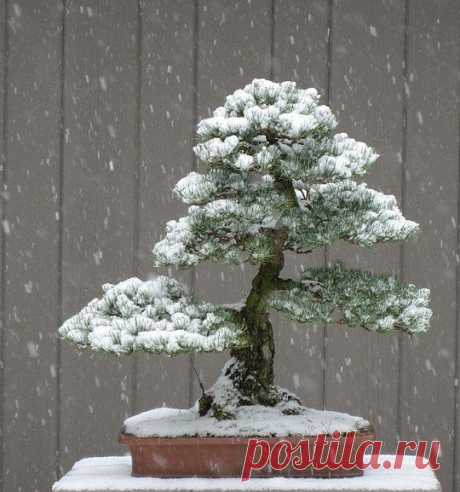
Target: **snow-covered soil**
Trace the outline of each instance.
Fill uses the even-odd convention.
[[[353,430],[357,431],[365,429],[370,425],[367,420],[341,413],[303,408],[301,415],[286,415],[281,412],[280,408],[255,405],[236,407],[236,414],[237,418],[233,420],[220,420],[207,416],[199,416],[196,406],[188,410],[165,408],[159,408],[139,414],[126,420],[124,424],[124,433],[139,437],[154,437],[209,436],[220,437],[257,436],[261,437],[278,436],[315,436],[320,433],[330,434],[335,430],[345,433]]]

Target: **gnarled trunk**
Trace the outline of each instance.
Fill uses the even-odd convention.
[[[287,413],[296,413],[295,406],[301,405],[299,399],[289,392],[274,385],[274,364],[275,348],[272,325],[269,319],[267,306],[268,296],[279,287],[280,280],[279,276],[284,266],[284,256],[283,251],[287,234],[278,223],[275,229],[271,231],[272,256],[270,261],[262,263],[257,274],[253,280],[251,290],[246,300],[245,306],[241,312],[242,321],[245,325],[250,343],[248,347],[241,349],[235,349],[231,352],[232,358],[225,367],[221,376],[211,390],[203,394],[199,401],[200,414],[203,415],[211,411],[216,418],[232,418],[232,410],[235,406],[259,404],[269,406],[286,403],[295,405],[289,405],[283,410]],[[291,180],[276,180],[276,188],[280,191],[284,192],[291,208],[297,208],[298,204]]]
[[[284,262],[282,248],[285,238],[282,234],[274,234],[273,241],[274,254],[271,262],[262,264],[252,283],[252,288],[246,300],[245,306],[241,312],[242,321],[246,327],[250,345],[245,348],[231,350],[232,358],[225,367],[221,376],[211,390],[203,394],[199,401],[200,414],[203,415],[211,411],[214,417],[221,419],[234,417],[232,410],[236,406],[260,404],[266,406],[273,406],[287,402],[300,404],[299,400],[292,394],[274,385],[274,364],[275,348],[273,332],[273,328],[268,315],[267,304],[268,297],[276,288]],[[285,412],[292,413],[292,407],[288,407]]]

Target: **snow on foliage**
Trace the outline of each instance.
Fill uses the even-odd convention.
[[[251,84],[227,97],[224,106],[217,109],[211,118],[203,119],[198,126],[198,133],[205,140],[193,149],[206,168],[204,173],[192,172],[178,182],[174,190],[177,197],[191,206],[186,217],[168,223],[165,238],[154,246],[153,255],[156,266],[176,266],[184,269],[207,260],[217,262],[238,263],[246,261],[261,263],[270,259],[270,229],[284,228],[288,236],[284,249],[309,249],[341,239],[363,246],[370,246],[378,242],[402,241],[417,231],[417,224],[404,219],[397,207],[395,199],[355,183],[352,179],[363,175],[379,156],[370,147],[341,133],[330,137],[330,131],[338,124],[330,109],[320,104],[316,89],[299,90],[294,82],[276,83],[256,78]],[[286,195],[286,182],[297,187],[298,202]]]
[[[316,184],[309,187],[299,181],[294,185],[301,188],[295,192],[301,209],[292,209],[282,217],[282,221],[289,233],[290,242],[312,249],[321,244],[329,244],[339,239],[343,239],[354,244],[368,247],[380,242],[397,241],[403,241],[417,232],[419,228],[417,223],[405,219],[397,206],[395,197],[391,195],[386,195],[368,188],[365,183],[358,184],[350,180],[337,183]]]
[[[283,251],[309,252],[315,248],[342,239],[351,243],[368,247],[381,242],[405,240],[419,230],[417,224],[403,217],[393,196],[383,194],[355,181],[366,172],[378,157],[374,150],[342,133],[330,136],[337,122],[329,107],[320,104],[316,89],[300,90],[294,82],[276,83],[256,78],[252,83],[228,96],[224,105],[198,124],[198,132],[204,141],[193,148],[204,167],[204,173],[192,172],[179,181],[174,190],[175,195],[189,206],[187,216],[167,222],[165,237],[153,247],[154,266],[188,268],[206,260],[231,263],[248,261],[266,266],[280,265]],[[116,285],[105,284],[103,297],[92,301],[78,314],[67,321],[60,329],[60,336],[82,348],[88,347],[101,352],[125,354],[135,351],[176,353],[218,351],[245,344],[242,330],[255,330],[243,315],[238,318],[245,327],[233,324],[235,311],[207,304],[200,305],[174,280],[164,277],[148,282],[131,279]],[[428,305],[429,290],[399,284],[393,277],[374,275],[336,265],[328,268],[307,270],[301,282],[292,282],[289,289],[277,290],[276,277],[260,284],[277,292],[255,292],[264,300],[269,297],[272,306],[294,320],[318,323],[339,322],[380,332],[398,329],[412,334],[426,331],[431,314]]]
[[[345,133],[340,133],[331,138],[318,139],[313,137],[308,137],[290,147],[282,147],[288,155],[280,164],[283,176],[307,181],[311,183],[317,183],[334,182],[347,179],[365,174],[368,168],[374,163],[378,156],[372,149],[362,142],[358,142],[351,138]]]
[[[418,289],[412,284],[403,285],[392,275],[377,275],[356,269],[348,269],[339,261],[331,266],[308,269],[302,275],[302,279],[288,290],[273,292],[269,304],[290,319],[305,322],[322,324],[339,323],[381,333],[397,330],[404,331],[412,335],[428,330],[432,311],[428,308],[430,293],[429,289]]]
[[[143,282],[135,277],[115,285],[107,284],[103,286],[104,294],[102,298],[92,300],[82,311],[65,322],[58,332],[61,337],[83,349],[88,347],[96,351],[118,355],[127,354],[137,351],[173,355],[190,352],[213,352],[222,351],[228,347],[244,346],[242,330],[231,321],[231,311],[208,304],[199,305],[194,298],[187,295],[184,287],[178,281],[160,275],[154,280]]]
[[[177,221],[167,222],[165,238],[156,244],[153,251],[156,266],[177,265],[180,269],[195,265],[204,260],[219,261],[234,263],[239,262],[239,252],[244,249],[249,252],[254,249],[252,257],[254,261],[263,260],[263,238],[251,237],[251,230],[271,225],[274,220],[270,209],[266,204],[260,203],[244,204],[234,200],[222,199],[208,203],[203,207],[194,206],[189,208],[189,215]]]

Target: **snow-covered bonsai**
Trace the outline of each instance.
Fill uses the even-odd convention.
[[[308,254],[317,248],[341,240],[368,248],[378,243],[403,241],[417,232],[418,225],[402,216],[393,196],[385,195],[356,182],[378,157],[374,150],[342,133],[330,135],[337,122],[329,107],[318,104],[319,97],[315,89],[300,90],[293,82],[276,83],[257,78],[250,84],[226,98],[225,104],[198,125],[198,134],[204,140],[193,149],[205,169],[202,173],[192,172],[178,182],[174,190],[177,197],[190,206],[187,216],[168,222],[165,237],[153,247],[153,260],[156,267],[174,266],[184,270],[205,261],[239,264],[245,262],[260,265],[242,305],[200,304],[177,280],[163,276],[145,282],[135,278],[114,285],[105,284],[102,298],[91,301],[81,312],[64,323],[59,332],[61,337],[83,349],[118,355],[130,354],[136,351],[169,355],[231,350],[231,358],[215,385],[201,396],[195,410],[199,415],[220,420],[236,419],[239,409],[257,406],[276,408],[280,414],[299,415],[306,411],[296,396],[274,384],[274,363],[275,347],[269,309],[277,310],[293,321],[321,324],[337,323],[383,334],[396,330],[412,335],[428,330],[431,312],[428,307],[429,290],[399,283],[395,277],[346,268],[341,262],[318,268],[308,268]],[[292,279],[282,277],[285,251],[294,251],[305,264],[300,278]]]

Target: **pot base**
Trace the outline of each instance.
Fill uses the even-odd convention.
[[[241,477],[243,469],[248,444],[251,437],[182,437],[178,438],[148,437],[137,437],[121,433],[118,438],[119,442],[129,447],[132,457],[132,476],[147,477],[145,476],[168,478],[195,477]],[[327,468],[316,470],[311,465],[306,468],[299,470],[293,467],[292,462],[296,456],[300,462],[300,449],[292,453],[292,458],[287,466],[280,470],[273,469],[269,462],[259,470],[252,469],[250,477],[255,478],[279,476],[290,477],[303,477],[332,478],[361,476],[364,472],[356,466],[348,470],[341,467],[334,470]],[[297,437],[280,437],[272,438],[259,437],[255,439],[267,441],[271,450],[277,442],[288,441],[294,449],[300,441],[308,440],[309,456],[313,457],[316,436]],[[365,441],[371,441],[375,438],[373,429],[356,434],[352,448],[350,462],[354,462],[357,449]],[[326,443],[339,442],[337,456],[341,458],[344,448],[346,436],[336,439],[326,436]],[[261,446],[257,446],[254,459],[254,464],[258,462],[261,452]],[[321,461],[326,462],[329,445],[325,444]],[[280,462],[284,462],[285,452],[282,447],[279,458]]]

